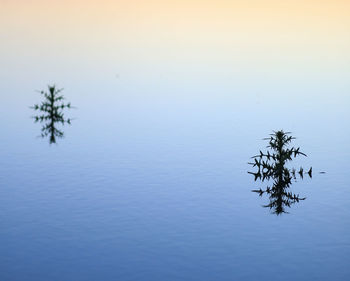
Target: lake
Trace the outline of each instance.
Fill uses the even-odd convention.
[[[350,280],[350,172],[348,163],[350,158],[350,72],[348,3],[341,1],[325,1],[316,6],[315,1],[280,4],[276,1],[240,3],[225,1],[151,1],[147,5],[141,1],[35,1],[23,3],[1,1],[0,14],[0,91],[1,99],[0,128],[0,280],[314,280]],[[269,198],[250,191],[265,186],[249,174],[251,157],[266,149],[268,134],[281,129],[292,132],[293,145],[308,155],[298,157],[290,163],[290,167],[313,168],[312,178],[292,180],[291,191],[307,198],[278,215],[261,206],[268,204]],[[44,100],[39,92],[54,84],[63,89],[61,93],[73,108],[63,108],[64,116],[72,119],[71,124],[57,125],[65,134],[50,145],[48,137],[40,137],[42,124],[34,122],[35,111],[30,107]]]

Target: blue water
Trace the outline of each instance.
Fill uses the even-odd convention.
[[[65,137],[50,145],[47,139],[40,138],[40,124],[33,124],[31,105],[41,100],[35,89],[44,89],[45,83],[38,78],[31,83],[12,84],[11,79],[1,86],[2,100],[0,150],[0,280],[274,280],[350,280],[350,185],[348,160],[350,156],[349,102],[345,90],[335,98],[328,86],[322,94],[314,89],[311,95],[295,95],[292,89],[280,96],[266,92],[254,94],[253,85],[235,87],[215,89],[217,81],[181,85],[176,81],[157,84],[155,79],[147,82],[123,76],[118,80],[111,76],[101,80],[87,82],[83,85],[67,78],[63,94],[77,108],[66,111],[67,116],[75,118],[71,126],[64,126]],[[293,183],[292,191],[308,198],[289,209],[289,214],[275,215],[262,206],[269,200],[250,191],[259,186],[248,173],[250,158],[267,145],[262,139],[274,130],[291,130],[296,138],[295,142],[309,157],[296,160],[295,166],[313,166],[314,172],[313,178]]]

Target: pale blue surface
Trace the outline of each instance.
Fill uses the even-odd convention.
[[[350,193],[349,166],[350,120],[347,84],[335,83],[337,94],[332,94],[332,81],[326,81],[317,86],[318,81],[311,82],[308,88],[290,88],[279,95],[283,85],[267,81],[262,91],[259,86],[241,81],[236,84],[218,79],[198,81],[177,77],[164,82],[153,76],[140,80],[121,75],[121,79],[114,79],[113,73],[105,78],[83,75],[76,81],[68,75],[61,77],[59,86],[65,87],[63,94],[78,108],[67,113],[70,117],[76,117],[71,127],[65,127],[65,138],[50,146],[47,139],[36,138],[41,126],[32,122],[30,106],[41,98],[34,90],[44,88],[47,78],[19,78],[19,83],[10,73],[1,87],[2,101],[0,149],[0,280],[241,280],[350,280]],[[308,199],[291,208],[290,213],[277,217],[261,206],[269,200],[249,191],[256,186],[247,172],[249,158],[266,145],[261,139],[276,129],[290,130],[297,139],[294,143],[310,156],[295,164],[314,167],[314,177],[292,185],[293,190]]]

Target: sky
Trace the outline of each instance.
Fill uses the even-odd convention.
[[[105,1],[76,1],[0,0],[2,51],[9,64],[11,59],[31,59],[52,57],[53,62],[60,59],[96,60],[135,65],[146,64],[165,65],[176,68],[183,63],[189,64],[189,68],[199,66],[215,67],[219,65],[227,68],[274,71],[284,69],[291,72],[332,70],[339,71],[346,69],[349,62],[350,28],[350,20],[348,16],[350,5],[348,1],[331,0],[325,1],[250,1],[199,1],[195,0],[181,1],[137,1],[133,0]]]
[[[94,90],[108,87],[111,80],[120,79],[136,91],[147,88],[148,93],[157,97],[173,91],[180,95],[231,95],[238,99],[247,96],[257,97],[300,96],[312,100],[332,96],[342,104],[349,103],[350,21],[348,14],[350,2],[342,0],[315,1],[311,0],[296,1],[254,0],[243,1],[155,0],[146,1],[138,0],[83,0],[44,0],[0,0],[0,59],[2,67],[0,73],[4,82],[0,88],[1,96],[13,97],[42,87],[48,83],[56,83],[73,88],[80,84],[79,93],[84,89]]]

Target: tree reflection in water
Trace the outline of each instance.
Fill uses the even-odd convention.
[[[253,162],[249,164],[256,168],[257,172],[247,172],[253,175],[256,182],[258,179],[262,182],[266,181],[271,184],[266,187],[267,188],[252,190],[261,196],[266,193],[269,197],[269,204],[262,206],[272,209],[274,214],[279,215],[283,213],[287,213],[285,208],[306,199],[305,198],[293,193],[289,191],[293,178],[295,181],[298,175],[302,180],[304,175],[304,169],[301,167],[298,172],[294,168],[290,169],[286,167],[286,164],[294,158],[301,155],[306,156],[299,148],[289,147],[291,142],[295,138],[290,135],[290,132],[285,132],[282,130],[269,135],[271,137],[263,139],[269,141],[268,149],[266,153],[261,152],[257,155],[252,157]],[[307,173],[311,179],[312,176],[312,166]]]
[[[71,119],[69,118],[65,119],[63,111],[67,108],[70,109],[72,104],[63,102],[64,98],[60,93],[63,89],[57,89],[55,85],[51,86],[48,86],[48,92],[44,91],[40,91],[44,98],[44,101],[31,107],[36,111],[38,111],[38,116],[33,116],[35,124],[38,122],[43,123],[41,131],[41,137],[49,137],[49,144],[56,143],[56,138],[61,138],[64,136],[64,132],[60,129],[57,128],[57,125],[71,124]]]

